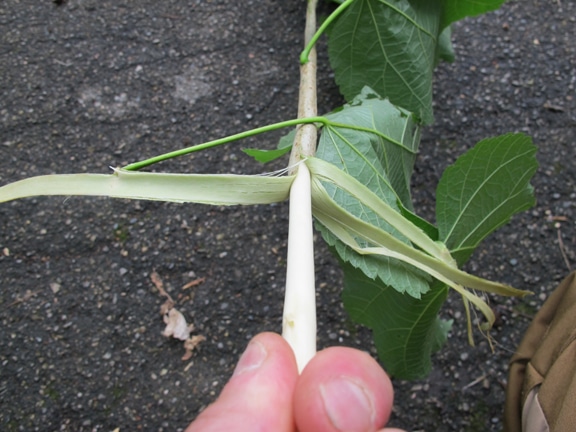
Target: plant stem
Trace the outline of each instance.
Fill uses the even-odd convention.
[[[295,179],[292,184],[290,192],[289,228],[288,243],[286,288],[283,314],[282,335],[292,348],[296,358],[299,372],[303,370],[306,364],[316,354],[316,305],[313,233],[311,199],[311,185],[310,172],[305,164],[300,164]]]
[[[317,111],[316,60],[316,50],[312,48],[309,55],[308,62],[300,66],[300,83],[299,94],[298,119],[317,118]],[[289,166],[292,167],[302,160],[315,155],[316,150],[317,132],[317,128],[312,124],[299,127],[294,142],[291,154]],[[308,4],[306,16],[305,39],[306,46],[313,36],[315,29],[316,16],[315,11],[317,0],[308,0]]]
[[[312,214],[311,201],[311,182],[310,173],[306,165],[297,163],[315,154],[317,137],[317,127],[313,124],[304,124],[298,128],[291,153],[289,166],[297,173],[290,192],[290,203],[287,272],[282,334],[294,351],[300,373],[307,363],[316,354],[316,306]],[[309,56],[309,62],[300,66],[300,81],[298,119],[317,117],[316,94],[316,51],[312,49]],[[308,0],[306,15],[305,44],[306,46],[314,35],[316,24],[316,8],[317,0]]]
[[[397,141],[374,129],[351,124],[338,123],[330,121],[327,117],[311,115],[316,113],[315,89],[312,98],[308,96],[301,98],[302,104],[301,117],[264,126],[239,133],[163,154],[127,165],[121,168],[128,171],[136,171],[154,164],[191,153],[229,143],[249,137],[287,127],[302,125],[312,125],[319,124],[336,128],[343,128],[375,134],[388,141],[414,154],[414,151]],[[295,145],[299,142],[299,147],[292,154],[289,166],[293,166],[307,156],[313,156],[315,152],[317,130],[316,126],[308,128],[300,128],[299,132],[301,136],[295,138]],[[307,77],[302,87],[308,93],[316,84]],[[315,70],[311,72],[311,67],[306,65],[307,74],[315,74]]]
[[[301,118],[289,120],[268,125],[246,131],[226,137],[210,141],[200,144],[160,155],[141,161],[130,164],[123,167],[124,170],[135,171],[159,162],[191,153],[225,144],[238,140],[279,129],[302,124],[318,123],[326,123],[325,117],[311,117],[309,118]]]
[[[331,23],[355,0],[346,0],[335,10],[330,15],[320,26],[310,39],[305,48],[302,52],[300,56],[300,64],[306,64],[309,60],[309,54],[312,49],[315,45],[317,41]]]

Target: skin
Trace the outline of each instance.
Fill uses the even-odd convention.
[[[374,359],[362,351],[343,347],[331,347],[316,354],[299,376],[293,351],[282,337],[273,333],[261,333],[254,338],[241,358],[231,378],[216,401],[202,412],[185,432],[232,432],[239,431],[318,432],[404,432],[397,429],[387,428],[381,429],[387,422],[391,412],[393,400],[393,389],[389,378]]]

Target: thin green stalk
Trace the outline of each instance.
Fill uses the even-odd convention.
[[[320,124],[324,127],[329,126],[335,128],[339,128],[355,130],[363,132],[372,133],[398,146],[411,153],[416,153],[401,143],[374,129],[366,127],[349,124],[332,122],[328,118],[321,116],[293,119],[268,125],[222,138],[166,153],[141,161],[127,165],[122,169],[130,171],[136,171],[159,162],[191,153],[229,143],[252,136],[283,128],[305,124]]]
[[[300,63],[305,65],[308,61],[309,53],[315,45],[317,41],[324,32],[333,21],[355,0],[346,0],[323,22],[314,34],[302,52],[300,56]]]
[[[141,161],[133,163],[123,167],[124,170],[135,171],[151,165],[160,162],[173,158],[181,156],[194,152],[214,147],[267,132],[287,127],[295,126],[301,124],[319,123],[326,124],[327,119],[323,117],[304,118],[294,119],[268,125],[222,138],[163,154]]]

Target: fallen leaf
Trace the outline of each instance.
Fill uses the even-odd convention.
[[[186,289],[199,285],[204,282],[206,278],[204,277],[200,278],[198,278],[190,282],[189,282],[182,287],[183,290]]]
[[[164,321],[167,325],[162,334],[167,337],[173,337],[177,339],[185,341],[190,337],[190,332],[193,328],[193,325],[189,326],[181,312],[180,312],[175,308],[171,308],[164,316]]]
[[[173,302],[172,298],[171,297],[165,290],[163,286],[163,283],[158,273],[154,271],[153,271],[150,276],[151,280],[159,292],[161,296],[163,296],[167,298]]]
[[[169,313],[169,312],[174,306],[174,301],[170,299],[168,299],[161,305],[160,309],[160,313],[164,316]]]
[[[193,350],[203,341],[207,340],[204,336],[200,335],[195,335],[185,341],[184,343],[184,347],[186,351],[183,357],[182,358],[183,361],[189,360],[191,358]]]
[[[13,302],[1,308],[0,310],[3,310],[27,301],[38,293],[39,292],[32,292],[31,290],[27,290],[23,296],[22,297],[18,296]]]
[[[54,294],[56,294],[60,291],[61,287],[61,284],[53,282],[49,284],[50,288]]]
[[[174,307],[175,302],[169,294],[165,290],[160,276],[154,270],[150,276],[152,282],[162,297],[166,297],[166,301],[161,305],[160,310],[164,322],[166,326],[162,333],[163,336],[170,337],[184,341],[185,354],[183,355],[182,360],[189,360],[194,350],[200,342],[207,339],[203,336],[199,335],[189,336],[194,329],[194,325],[187,323],[183,314]],[[205,281],[205,278],[199,278],[190,282],[182,288],[185,289],[198,285]]]

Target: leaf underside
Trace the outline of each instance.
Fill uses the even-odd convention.
[[[440,32],[441,9],[430,0],[423,1],[393,0],[389,1],[371,0],[357,0],[337,19],[329,33],[328,47],[330,61],[341,92],[347,100],[352,100],[364,86],[369,86],[382,96],[389,98],[392,103],[414,113],[426,124],[433,122],[432,97],[432,73],[437,60],[437,43]]]
[[[364,88],[361,94],[341,110],[326,117],[336,124],[348,124],[373,129],[379,133],[362,132],[343,127],[327,126],[322,129],[316,156],[332,164],[361,182],[386,203],[398,211],[397,201],[401,201],[407,208],[412,208],[409,185],[419,141],[419,128],[410,114],[393,106],[388,100],[382,99],[369,88]],[[330,231],[317,224],[326,242],[333,247],[341,259],[359,268],[371,278],[377,278],[401,291],[409,290],[415,297],[428,289],[427,283],[421,280],[421,275],[410,267],[392,258],[376,256],[361,256],[337,240]],[[408,241],[385,221],[350,194],[330,184],[324,184],[325,188],[333,200],[346,210],[363,220],[384,230],[407,242]],[[407,280],[412,280],[412,284],[406,284]]]
[[[425,125],[433,122],[432,96],[432,76],[434,68],[440,59],[452,61],[454,57],[450,41],[450,24],[461,19],[497,9],[506,0],[355,0],[335,21],[329,31],[328,48],[330,62],[335,74],[335,78],[341,92],[348,101],[355,97],[365,85],[369,86],[382,96],[390,99],[392,103],[414,113]]]
[[[343,304],[354,320],[372,328],[379,356],[392,375],[405,379],[422,378],[430,370],[430,356],[445,339],[449,325],[438,318],[437,314],[446,297],[447,287],[438,281],[432,283],[420,278],[421,288],[414,288],[419,274],[409,267],[403,268],[404,274],[394,272],[395,261],[362,255],[342,244],[320,225],[322,236],[334,247],[344,270]],[[437,207],[438,235],[461,264],[465,261],[482,240],[516,213],[530,207],[534,202],[533,191],[529,182],[537,167],[535,148],[528,137],[522,134],[509,134],[481,141],[446,170],[438,186]],[[369,188],[391,207],[398,209],[395,205],[400,199],[394,196],[384,165],[376,163],[382,158],[372,154],[374,146],[383,145],[376,134],[347,137],[342,130],[323,130],[318,154]],[[371,210],[331,184],[322,181],[324,188],[338,204],[357,217],[390,233],[400,240],[406,239],[373,215]],[[333,121],[348,122],[357,110],[367,116],[374,103],[380,113],[388,111],[371,99],[343,108],[341,117]],[[392,141],[399,141],[403,146],[392,147],[410,153],[407,144],[387,129]],[[457,283],[476,288],[475,277],[461,280]],[[526,293],[503,288],[502,294],[524,295]],[[408,281],[407,274],[417,279]],[[374,121],[372,125],[376,130],[378,122]]]

